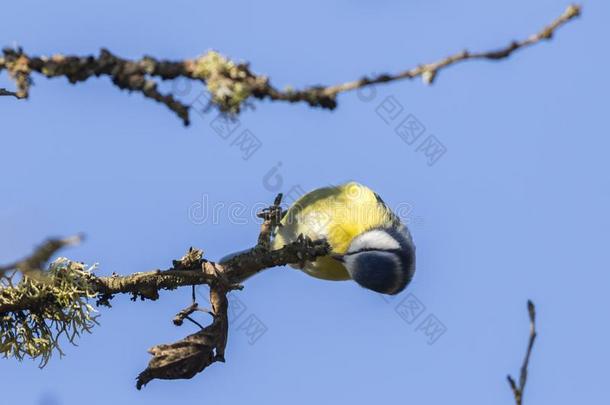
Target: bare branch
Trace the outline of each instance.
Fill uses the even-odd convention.
[[[522,405],[523,401],[523,394],[527,381],[529,361],[535,340],[537,335],[535,321],[536,316],[535,307],[532,301],[528,299],[527,305],[530,322],[530,331],[528,344],[526,352],[520,371],[519,384],[517,384],[512,376],[508,374],[507,378],[509,385],[513,393],[515,399],[516,405]]]
[[[460,62],[468,60],[481,59],[498,60],[507,58],[514,52],[518,50],[535,44],[543,40],[551,39],[555,31],[560,27],[581,14],[581,6],[572,4],[561,15],[538,33],[530,36],[524,40],[514,41],[502,48],[496,50],[484,52],[472,52],[465,50],[449,56],[439,61],[423,65],[392,75],[385,74],[370,78],[364,78],[360,80],[349,82],[334,86],[326,87],[323,92],[328,95],[334,95],[343,92],[356,89],[375,84],[405,79],[412,79],[421,76],[423,80],[426,84],[432,84],[440,71],[450,66]]]
[[[18,99],[22,98],[16,93],[8,90],[7,90],[4,88],[0,88],[0,96],[12,96]]]
[[[201,325],[191,319],[190,316],[194,313],[198,311],[206,312],[211,313],[201,308],[200,308],[197,302],[193,302],[193,303],[181,311],[174,317],[173,321],[174,325],[178,326],[182,325],[185,319],[190,320],[202,328]]]
[[[27,257],[17,262],[4,266],[0,266],[0,276],[10,271],[17,270],[27,274],[37,271],[41,271],[42,272],[45,265],[56,252],[64,247],[80,243],[83,239],[83,235],[74,236],[62,239],[50,239],[45,242],[35,249],[35,251]]]
[[[185,125],[189,124],[189,106],[179,101],[171,94],[161,94],[157,89],[157,83],[153,78],[168,80],[183,78],[199,81],[206,86],[211,96],[211,102],[224,112],[237,115],[245,103],[251,98],[290,102],[304,102],[313,107],[336,109],[338,94],[373,85],[406,79],[421,77],[425,83],[431,84],[441,70],[466,60],[499,60],[507,58],[516,51],[552,38],[557,29],[580,15],[582,6],[573,4],[541,31],[522,40],[513,41],[504,47],[496,50],[481,52],[462,51],[432,63],[425,64],[394,74],[383,74],[330,86],[313,86],[298,90],[287,89],[281,90],[271,85],[268,77],[253,73],[247,63],[236,63],[213,51],[194,59],[179,61],[158,60],[149,56],[133,61],[118,57],[103,48],[98,57],[90,56],[83,57],[55,55],[51,57],[34,57],[26,55],[21,49],[4,49],[0,62],[0,71],[6,68],[17,85],[17,92],[4,91],[18,98],[28,98],[31,81],[30,74],[36,72],[51,77],[65,76],[73,84],[93,77],[108,76],[116,86],[122,89],[136,92],[165,105],[181,119]]]

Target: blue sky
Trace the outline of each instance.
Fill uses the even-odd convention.
[[[190,381],[154,381],[138,393],[134,378],[147,365],[149,346],[174,341],[196,330],[190,326],[174,327],[170,318],[189,302],[189,289],[164,293],[158,302],[133,303],[126,297],[115,298],[112,309],[101,308],[101,325],[41,371],[33,361],[1,360],[2,403],[53,405],[86,404],[245,403],[441,403],[512,404],[505,374],[518,372],[527,338],[526,300],[531,297],[538,306],[540,336],[533,355],[527,392],[528,403],[606,403],[610,331],[606,324],[610,217],[607,108],[608,104],[607,2],[587,1],[582,18],[561,29],[552,41],[518,53],[506,61],[464,63],[441,72],[432,88],[415,81],[376,87],[373,93],[351,93],[339,96],[339,108],[333,112],[264,101],[240,116],[240,127],[260,139],[261,147],[246,161],[234,138],[224,139],[213,129],[214,114],[194,115],[189,129],[162,106],[116,89],[106,77],[71,87],[65,80],[36,77],[29,101],[1,97],[0,263],[17,259],[46,237],[86,232],[86,243],[63,254],[99,266],[98,274],[124,273],[167,267],[190,246],[202,247],[211,260],[253,244],[257,234],[257,222],[241,210],[272,201],[280,175],[285,193],[295,186],[303,190],[354,180],[367,184],[407,218],[417,246],[417,273],[407,291],[389,302],[350,283],[323,282],[286,268],[270,270],[248,281],[236,300],[226,364],[216,364]],[[337,83],[375,72],[392,72],[435,60],[461,49],[488,50],[535,32],[564,10],[567,1],[350,1],[322,2],[239,1],[215,4],[191,1],[129,3],[113,1],[90,3],[25,1],[2,5],[1,45],[20,44],[29,54],[90,54],[104,47],[123,57],[190,58],[213,48],[235,59],[250,61],[253,71],[269,75],[278,87]],[[424,139],[433,134],[447,150],[432,167],[416,142],[409,146],[394,130],[410,114],[425,127]],[[420,326],[428,318],[442,323],[446,330],[432,345]],[[400,306],[416,298],[424,307],[418,319],[402,319]],[[386,124],[382,113],[390,102],[401,114]],[[246,332],[254,319],[266,332],[254,338]],[[182,97],[190,102],[202,91],[195,86]],[[203,207],[219,212],[216,218],[204,215]],[[3,72],[0,87],[13,86]]]

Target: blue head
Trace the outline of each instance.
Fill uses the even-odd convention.
[[[403,227],[399,229],[391,228],[376,228],[365,232],[354,238],[345,254],[335,256],[338,260],[342,261],[353,280],[363,287],[380,293],[393,295],[403,291],[411,280],[415,270],[415,248],[407,229]]]

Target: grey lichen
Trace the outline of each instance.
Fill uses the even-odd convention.
[[[90,281],[92,268],[87,268],[84,264],[71,261],[65,258],[59,258],[50,264],[48,272],[34,277],[22,275],[16,284],[9,278],[4,279],[0,288],[0,305],[10,305],[25,300],[40,300],[41,304],[27,310],[8,312],[0,314],[0,353],[6,358],[12,357],[21,360],[27,357],[40,360],[40,368],[46,365],[54,351],[63,355],[59,342],[62,336],[73,345],[82,332],[89,332],[97,322],[94,307],[87,302],[97,296]]]

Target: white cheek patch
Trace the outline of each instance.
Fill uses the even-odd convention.
[[[350,245],[348,253],[367,249],[384,250],[389,250],[400,249],[400,245],[399,242],[386,232],[382,230],[373,230],[365,233],[355,239]]]

